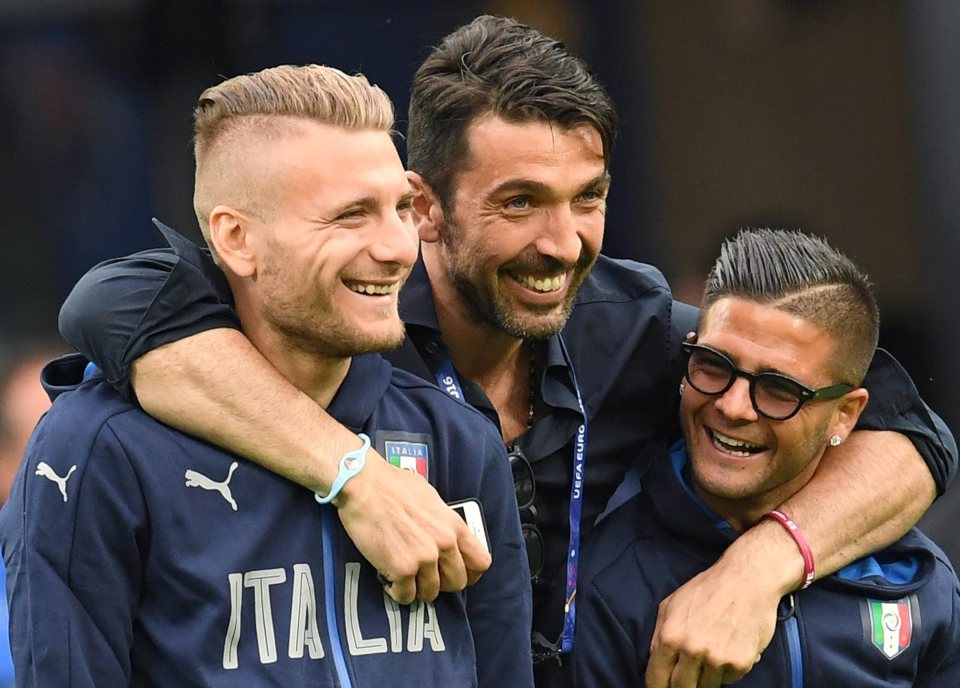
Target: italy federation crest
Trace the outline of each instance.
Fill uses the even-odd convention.
[[[915,595],[892,601],[866,600],[870,640],[873,646],[889,659],[893,659],[901,654],[910,646],[916,618],[919,622],[919,614],[915,612],[916,600]]]
[[[397,441],[385,440],[385,457],[390,464],[404,470],[419,473],[423,478],[428,479],[428,468],[429,454],[427,444],[421,442]]]

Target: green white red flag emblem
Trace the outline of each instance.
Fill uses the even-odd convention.
[[[428,478],[428,470],[429,452],[427,444],[422,442],[396,441],[386,440],[385,445],[385,454],[389,463],[401,469],[420,474],[424,479]]]
[[[871,641],[876,648],[889,659],[893,659],[902,653],[910,646],[913,629],[913,617],[909,598],[904,598],[899,600],[889,601],[868,600],[869,614],[871,625]]]

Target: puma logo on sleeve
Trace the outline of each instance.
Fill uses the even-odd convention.
[[[44,477],[57,484],[60,492],[65,503],[69,500],[66,489],[67,482],[76,469],[76,465],[72,465],[67,472],[65,476],[61,477],[45,462],[42,461],[38,463],[35,473],[35,475]]]
[[[222,481],[218,482],[194,470],[189,470],[185,471],[186,487],[199,487],[205,490],[211,490],[219,492],[223,497],[231,506],[234,511],[237,511],[238,507],[232,495],[229,485],[231,479],[234,472],[238,466],[238,462],[232,462],[228,471],[227,477]]]

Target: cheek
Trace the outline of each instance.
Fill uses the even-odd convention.
[[[604,235],[604,217],[602,213],[594,212],[585,218],[580,233],[580,237],[584,247],[585,251],[591,255],[595,255],[600,252]]]
[[[696,422],[696,416],[697,412],[702,406],[704,402],[702,396],[690,389],[689,383],[685,383],[687,388],[681,397],[680,406],[680,419],[682,426],[688,429],[692,429]]]

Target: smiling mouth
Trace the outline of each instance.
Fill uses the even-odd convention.
[[[346,283],[347,288],[356,293],[366,295],[386,295],[394,293],[400,288],[401,282],[396,281],[388,284],[381,284],[354,282]]]
[[[558,291],[564,287],[567,277],[567,273],[560,273],[559,275],[543,277],[535,277],[531,275],[517,275],[513,278],[528,289],[541,293],[549,293]]]
[[[708,429],[708,433],[713,444],[719,450],[736,457],[743,458],[749,457],[764,451],[766,447],[761,445],[748,442],[727,436],[710,429]]]

